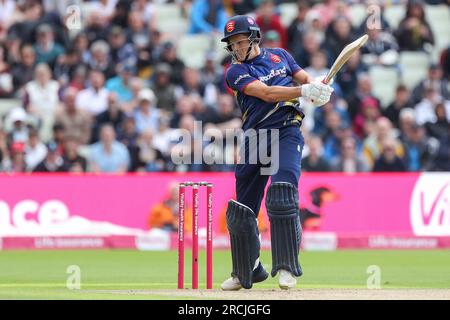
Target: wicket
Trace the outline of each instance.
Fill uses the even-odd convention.
[[[184,283],[184,230],[185,232],[184,224],[185,212],[186,208],[185,203],[186,187],[192,187],[192,202],[193,206],[192,219],[192,289],[198,289],[198,228],[199,206],[199,187],[206,187],[207,229],[207,233],[206,237],[207,241],[206,248],[206,289],[212,289],[212,221],[212,194],[213,184],[206,182],[184,182],[179,184],[179,202],[178,217],[179,221],[178,228],[178,289],[184,289]]]

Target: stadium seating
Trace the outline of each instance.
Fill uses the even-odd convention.
[[[160,31],[164,33],[169,33],[174,36],[178,36],[187,33],[189,28],[189,22],[187,18],[182,16],[180,7],[176,4],[157,4],[156,7],[157,22],[157,26]]]
[[[426,53],[422,52],[403,52],[400,54],[401,78],[403,83],[410,89],[414,88],[420,81],[426,77],[430,61],[430,57]]]
[[[281,20],[284,26],[288,27],[291,23],[297,16],[298,15],[298,11],[296,3],[283,3],[279,5],[279,9],[281,18]]]
[[[352,5],[350,8],[350,13],[352,20],[352,25],[357,28],[359,27],[366,17],[367,15],[366,6],[361,4],[355,4],[357,5]]]
[[[435,41],[435,45],[432,54],[433,61],[436,62],[440,53],[443,49],[447,47],[450,42],[450,10],[448,6],[444,5],[439,5],[435,6],[426,6],[425,11],[427,20],[430,24],[432,29]]]
[[[383,107],[387,107],[394,100],[395,96],[395,91],[399,81],[397,69],[392,67],[374,66],[370,68],[369,73],[370,78],[373,85],[373,95],[379,99]]]
[[[218,58],[222,57],[225,53],[223,45],[220,41],[221,36],[213,36],[205,34],[197,34],[195,35],[185,35],[179,39],[178,46],[178,55],[181,60],[183,60],[188,67],[196,68],[200,68],[204,65],[206,53],[210,50],[215,52],[219,56]]]
[[[0,119],[4,119],[2,118],[7,115],[7,114],[12,108],[17,107],[21,107],[22,105],[22,101],[19,99],[0,99]]]
[[[393,6],[386,6],[384,13],[384,17],[387,21],[392,29],[396,29],[398,26],[401,20],[404,18],[405,14],[405,7],[400,5],[395,5]]]

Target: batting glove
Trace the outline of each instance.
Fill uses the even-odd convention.
[[[331,86],[324,84],[319,81],[315,81],[308,84],[301,85],[302,97],[312,100],[314,106],[319,106],[323,105],[329,101],[332,93],[335,90]]]

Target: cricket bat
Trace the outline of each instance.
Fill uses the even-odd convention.
[[[334,78],[337,73],[353,54],[358,50],[366,43],[368,39],[368,35],[366,34],[353,42],[344,47],[344,48],[339,55],[333,64],[328,73],[322,82],[325,84],[327,84]]]

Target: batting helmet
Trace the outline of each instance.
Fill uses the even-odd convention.
[[[249,45],[245,59],[248,59],[251,49],[254,44],[259,44],[261,37],[261,33],[260,29],[253,18],[249,16],[243,15],[237,15],[228,20],[224,28],[224,37],[220,40],[223,42],[227,42],[227,46],[225,48],[232,56],[233,58],[237,60],[236,54],[233,52],[232,47],[229,41],[229,38],[235,35],[242,34],[248,34]]]
[[[243,15],[238,15],[229,19],[226,24],[224,28],[224,37],[220,40],[223,42],[228,42],[229,37],[239,34],[250,34],[249,39],[252,40],[261,39],[261,34],[260,29],[253,18],[249,16]]]

